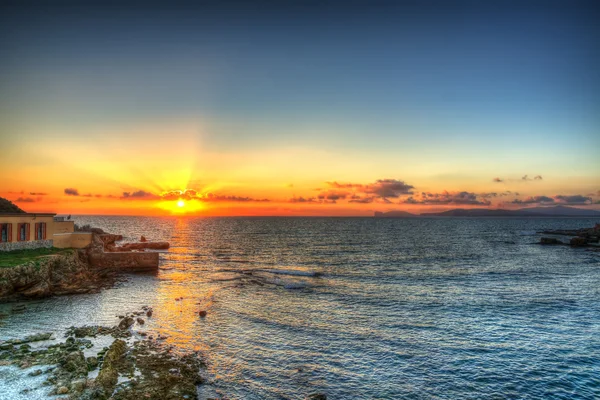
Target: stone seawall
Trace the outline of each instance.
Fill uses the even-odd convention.
[[[4,242],[0,243],[0,251],[6,251],[23,250],[43,248],[49,248],[53,247],[53,240],[48,240],[23,241],[11,242]]]
[[[159,263],[159,253],[155,252],[90,252],[88,255],[88,261],[90,265],[95,267],[112,268],[118,269],[124,272],[132,271],[151,270],[157,270]]]

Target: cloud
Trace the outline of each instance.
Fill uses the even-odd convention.
[[[122,196],[119,198],[123,199],[142,200],[151,200],[158,199],[161,197],[156,195],[149,192],[147,192],[143,190],[137,190],[139,191],[129,192],[123,192]]]
[[[13,201],[23,203],[33,203],[37,201],[38,200],[28,197],[20,197]]]
[[[342,199],[346,199],[350,194],[350,193],[343,191],[338,191],[332,190],[334,191],[329,191],[321,193],[316,197],[321,200],[328,200],[336,202],[338,200]]]
[[[35,196],[44,196],[48,195],[48,193],[38,192],[31,192],[28,194]]]
[[[314,203],[319,202],[313,197],[308,198],[300,197],[294,197],[290,199],[289,202],[294,203]]]
[[[371,193],[383,198],[391,197],[392,198],[396,198],[402,195],[408,195],[413,194],[412,189],[414,189],[414,186],[407,184],[403,181],[394,179],[381,179],[383,180],[378,180],[373,184],[367,185],[364,191],[366,193]]]
[[[162,194],[161,197],[164,200],[177,200],[181,199],[186,200],[190,200],[194,199],[198,197],[198,193],[194,190],[190,189],[185,189],[187,190],[173,190]]]
[[[192,189],[187,189],[183,190],[174,190],[164,193],[159,197],[163,200],[171,201],[178,200],[194,200],[206,202],[267,202],[271,200],[267,199],[257,199],[245,196],[223,195],[212,193],[201,194]]]
[[[64,190],[64,194],[70,196],[79,196],[79,193],[77,189],[73,188],[65,188]]]
[[[212,202],[218,202],[222,201],[227,202],[269,202],[269,199],[257,199],[249,197],[234,196],[226,195],[221,195],[209,193],[201,197],[197,197],[196,199],[201,201]]]
[[[538,180],[542,180],[543,179],[541,175],[537,175],[532,179],[527,176],[529,175],[524,175],[521,179],[521,180],[526,181]]]
[[[581,195],[557,195],[553,198],[558,202],[559,202],[563,204],[572,204],[576,205],[591,204],[592,202],[592,198],[590,197],[585,196]]]
[[[541,195],[543,196],[535,196],[529,197],[523,200],[519,199],[515,199],[510,203],[517,204],[550,204],[554,203],[554,199],[550,197]]]
[[[489,205],[492,203],[487,199],[475,193],[463,191],[461,192],[451,192],[445,191],[441,193],[422,192],[418,198],[410,197],[403,203],[410,204],[417,204],[440,205],[448,204],[465,205]]]
[[[413,194],[412,190],[414,186],[408,184],[401,180],[395,179],[380,179],[370,184],[345,183],[341,183],[334,181],[325,183],[330,187],[336,189],[350,189],[360,193],[375,195],[376,197],[385,198],[396,198],[405,195],[409,195]]]
[[[360,203],[364,204],[371,203],[374,201],[374,197],[366,197],[362,198],[358,197],[357,198],[353,198],[348,202],[353,203]]]
[[[342,189],[356,189],[363,188],[366,186],[362,184],[348,183],[339,183],[335,181],[331,181],[333,182],[325,182],[327,185],[333,188]]]
[[[493,177],[493,182],[495,182],[499,183],[503,182],[503,179],[499,178],[500,177],[495,177],[494,179]]]

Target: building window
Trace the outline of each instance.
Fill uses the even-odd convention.
[[[30,224],[28,223],[21,223],[19,224],[18,225],[18,241],[29,241],[30,239]]]
[[[46,223],[36,223],[35,226],[35,239],[38,240],[45,240],[46,238]]]
[[[11,242],[12,240],[12,224],[4,223],[0,225],[0,242]]]

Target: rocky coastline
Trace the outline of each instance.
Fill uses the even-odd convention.
[[[569,237],[568,242],[564,242],[560,239],[555,237],[542,236],[540,240],[540,244],[545,245],[569,245],[573,247],[594,247],[600,249],[600,224],[597,224],[593,227],[574,230],[546,230],[537,233],[545,235],[562,236]]]
[[[124,238],[120,235],[108,234],[94,227],[92,234],[92,243],[84,249],[72,249],[60,254],[41,257],[13,267],[5,268],[0,268],[0,303],[21,298],[42,298],[57,295],[92,293],[111,286],[118,280],[120,272],[129,272],[150,271],[158,269],[158,253],[152,252],[145,252],[146,249],[160,250],[169,249],[169,242],[147,242],[144,237],[141,243],[129,243],[119,246],[115,244]]]
[[[45,376],[43,385],[48,387],[47,396],[56,396],[60,399],[102,400],[106,399],[123,400],[151,399],[160,400],[197,399],[197,386],[205,382],[203,375],[206,366],[203,356],[199,352],[179,353],[171,346],[164,343],[166,337],[149,335],[147,333],[133,330],[134,325],[142,326],[145,318],[151,318],[153,310],[146,306],[144,309],[121,317],[119,324],[112,327],[94,326],[72,327],[66,331],[62,342],[56,339],[49,333],[36,334],[25,338],[0,342],[0,365],[30,370],[29,376]],[[111,341],[110,345],[100,348],[107,340]]]

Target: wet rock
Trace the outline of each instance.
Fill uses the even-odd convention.
[[[98,361],[97,357],[91,356],[89,357],[87,357],[86,361],[88,368],[89,371],[91,371],[95,369],[98,365]]]
[[[125,330],[132,326],[134,323],[135,322],[133,318],[128,316],[123,319],[120,322],[118,326],[120,330]]]
[[[147,317],[152,317],[153,313],[153,310],[151,309],[147,311],[146,314]]]
[[[582,237],[575,237],[570,240],[570,245],[576,247],[586,246],[588,245],[588,241],[586,238]]]
[[[57,395],[61,395],[69,393],[69,389],[68,388],[64,386],[59,386],[61,387],[57,388],[56,393]]]
[[[140,325],[142,325],[146,322],[141,318],[137,318],[137,323]]]
[[[201,318],[202,318],[206,317],[207,313],[205,310],[200,310],[202,311],[198,311],[200,312],[198,313]]]
[[[33,376],[38,376],[42,374],[44,372],[40,369],[38,369],[33,371],[28,375]]]
[[[74,393],[80,393],[84,391],[87,385],[87,380],[85,379],[80,379],[71,382],[70,391]]]
[[[61,365],[64,370],[69,372],[74,376],[87,376],[88,369],[86,360],[82,351],[75,351],[70,353],[62,360]]]
[[[118,380],[118,365],[127,350],[127,345],[123,340],[117,339],[111,345],[105,355],[102,367],[95,381],[97,386],[103,389],[107,393],[112,393]]]
[[[144,243],[147,242],[147,238],[146,240],[145,236],[142,235],[140,239],[140,242]]]
[[[314,393],[312,394],[308,394],[310,395],[306,396],[305,400],[327,400],[327,396],[325,394],[321,393]]]
[[[545,245],[552,245],[563,244],[560,240],[556,239],[557,238],[542,237],[540,240],[540,244]]]

